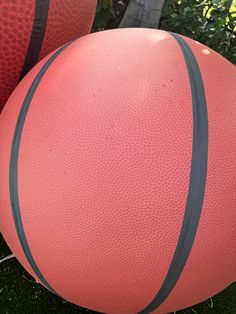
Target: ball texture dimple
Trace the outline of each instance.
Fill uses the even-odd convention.
[[[47,23],[47,27],[43,45],[40,54],[40,58],[45,57],[47,54],[55,49],[55,47],[59,47],[68,41],[75,39],[86,34],[90,31],[95,13],[96,4],[96,0],[87,0],[79,1],[75,0],[71,1],[65,0],[54,0],[50,2],[50,9]]]
[[[119,29],[85,36],[74,42],[59,54],[43,76],[31,101],[23,127],[19,149],[17,180],[20,211],[24,231],[31,253],[44,277],[57,293],[70,302],[101,312],[115,314],[139,313],[152,301],[165,280],[178,240],[184,217],[189,186],[193,140],[193,116],[192,95],[188,70],[182,50],[172,35],[163,31],[143,29]],[[206,96],[208,116],[209,138],[206,190],[200,219],[195,240],[186,264],[177,283],[168,297],[154,313],[159,314],[174,312],[202,301],[221,291],[236,279],[236,213],[236,141],[236,71],[234,66],[212,50],[192,40],[182,36],[193,52],[200,68]],[[12,94],[0,117],[0,228],[11,249],[22,265],[40,282],[25,256],[18,238],[12,215],[9,186],[9,167],[13,138],[19,113],[27,93],[35,78],[49,57],[46,57],[25,77]]]
[[[11,93],[16,86],[18,82],[28,49],[34,21],[35,9],[35,1],[29,0],[18,0],[14,1],[2,0],[0,3],[0,92],[0,111],[1,111]],[[95,13],[96,4],[96,0],[86,0],[81,1],[75,0],[51,0],[49,7],[48,17],[45,35],[39,56],[39,60],[55,49],[66,43],[66,42],[87,34],[90,30]]]
[[[22,68],[29,43],[32,27],[34,15],[33,0],[18,0],[13,4],[9,1],[5,0],[0,2],[0,92],[0,111],[16,85]],[[32,7],[31,10],[27,9],[28,5]]]

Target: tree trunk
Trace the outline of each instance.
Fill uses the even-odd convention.
[[[123,18],[119,26],[120,28],[129,27],[135,27],[154,28],[154,29],[159,27],[159,24],[161,16],[162,10],[165,0],[130,0],[130,1]]]

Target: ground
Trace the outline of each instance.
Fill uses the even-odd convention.
[[[44,288],[35,282],[33,278],[23,269],[16,259],[12,259],[0,264],[0,314],[48,314],[50,313],[65,314],[96,313],[94,312],[80,308],[65,301],[49,292]],[[213,298],[214,307],[210,308],[210,300],[192,308],[177,313],[179,314],[197,313],[200,314],[232,314],[236,313],[236,282],[218,295]],[[11,253],[0,234],[0,259]]]

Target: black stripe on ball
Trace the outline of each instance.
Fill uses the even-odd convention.
[[[21,73],[19,77],[19,81],[26,75],[33,66],[37,63],[43,42],[46,30],[50,0],[35,0],[35,7],[34,20],[32,29],[31,36],[28,48],[23,67]]]
[[[193,122],[193,133],[192,156],[189,187],[186,203],[184,218],[177,245],[175,250],[174,255],[163,283],[160,289],[152,301],[146,308],[139,312],[139,314],[146,314],[150,313],[159,307],[168,297],[175,286],[182,273],[187,261],[192,248],[197,231],[202,209],[204,198],[207,174],[208,152],[208,119],[207,106],[203,81],[198,63],[190,47],[182,37],[176,34],[172,33],[171,34],[179,45],[183,53],[189,76],[192,98]]]

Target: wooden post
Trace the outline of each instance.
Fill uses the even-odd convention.
[[[153,28],[155,29],[159,27],[159,24],[161,16],[162,10],[165,0],[130,0],[130,1],[123,18],[119,26],[120,28],[129,27],[134,27]]]

